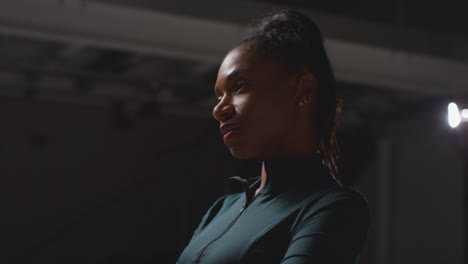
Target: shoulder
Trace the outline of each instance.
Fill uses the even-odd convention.
[[[241,197],[242,193],[234,193],[232,194],[226,194],[216,199],[209,207],[206,213],[207,218],[213,217],[218,214],[222,213],[223,211],[227,210]]]
[[[212,207],[218,207],[222,208],[231,206],[231,205],[239,199],[243,193],[239,192],[239,193],[226,194],[216,199],[211,206]]]
[[[323,189],[317,193],[317,197],[315,199],[311,199],[305,206],[309,207],[313,207],[316,209],[322,209],[326,207],[335,206],[341,204],[354,205],[358,207],[368,208],[368,204],[367,200],[363,194],[359,191],[352,187],[343,185],[340,184],[327,189]]]
[[[290,234],[291,238],[289,246],[287,259],[296,257],[300,254],[305,255],[310,255],[314,254],[314,257],[321,260],[327,259],[330,263],[354,263],[356,260],[366,240],[369,224],[369,215],[367,201],[362,193],[350,187],[341,186],[337,186],[321,193],[322,195],[316,199],[312,199],[305,205],[301,209],[290,229]]]
[[[354,188],[347,186],[340,185],[323,191],[316,199],[309,200],[301,209],[296,220],[296,224],[300,225],[311,222],[318,223],[324,227],[329,226],[348,226],[361,226],[365,229],[369,224],[369,209],[367,200],[363,194]]]
[[[355,206],[368,208],[368,204],[367,200],[363,194],[359,191],[349,186],[340,185],[331,189],[323,194],[319,201],[318,206],[331,206],[343,203],[350,205],[355,205]]]

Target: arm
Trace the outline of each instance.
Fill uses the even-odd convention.
[[[366,201],[362,195],[354,191],[351,195],[334,199],[313,212],[304,215],[303,220],[295,227],[287,250],[280,264],[355,264],[366,239],[369,222],[369,210]]]

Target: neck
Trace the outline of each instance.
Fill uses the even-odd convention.
[[[274,159],[270,161],[269,160],[263,161],[262,160],[261,177],[261,181],[260,186],[256,189],[255,194],[256,196],[260,190],[265,186],[268,180],[267,177],[268,177],[265,163],[268,162],[274,162],[279,160],[281,159]],[[298,158],[302,158],[314,156],[316,155],[316,152],[312,153],[314,154],[307,154],[299,155]],[[285,159],[287,159],[291,160],[295,158],[293,157],[289,157]]]
[[[258,193],[263,187],[266,183],[267,173],[266,175],[265,164],[266,163],[262,162],[261,179],[261,183],[259,187],[255,192],[255,195],[259,194]]]

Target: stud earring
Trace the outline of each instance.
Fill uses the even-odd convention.
[[[308,97],[305,97],[304,99],[299,102],[299,106],[301,106],[306,103],[308,102]]]

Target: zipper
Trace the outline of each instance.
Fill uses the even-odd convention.
[[[223,236],[233,225],[238,219],[246,208],[255,200],[258,195],[256,195],[248,204],[246,203],[244,204],[239,212],[235,218],[231,222],[223,232],[211,241],[204,247],[203,248],[198,255],[194,263],[200,263],[202,255],[206,251],[208,247]]]

